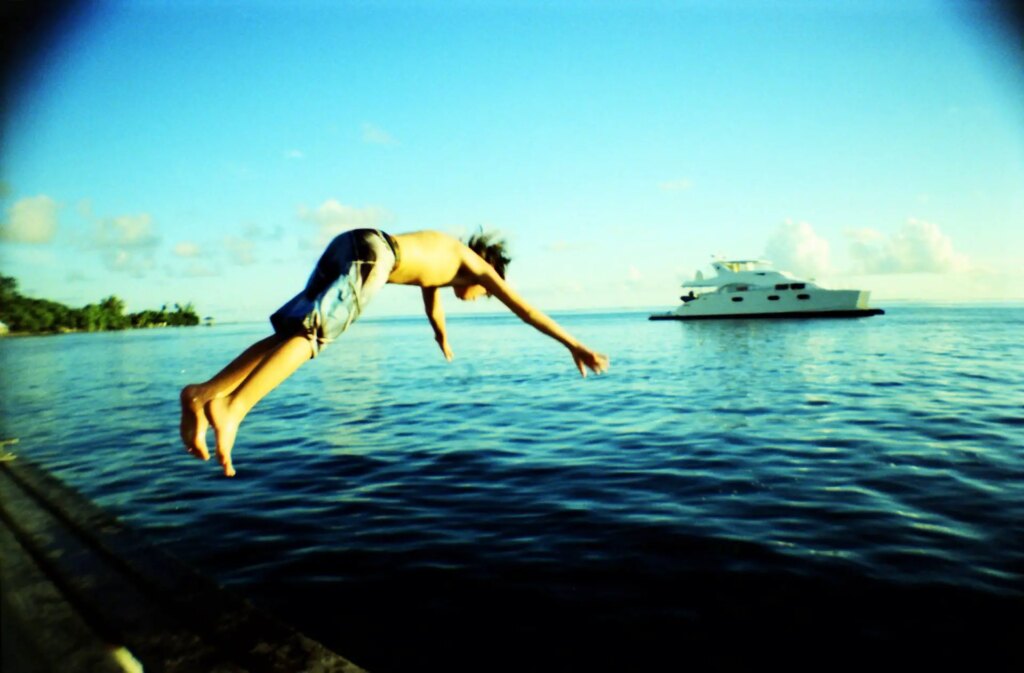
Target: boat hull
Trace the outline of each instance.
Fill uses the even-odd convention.
[[[864,309],[828,310],[815,310],[749,313],[690,314],[682,315],[674,313],[656,314],[649,316],[649,320],[666,320],[689,321],[693,320],[754,319],[802,318],[858,318],[884,314],[884,310],[876,308],[866,308]]]

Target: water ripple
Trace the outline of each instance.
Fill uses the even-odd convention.
[[[456,362],[441,361],[418,321],[365,321],[267,398],[246,421],[236,450],[237,480],[224,480],[213,463],[199,464],[177,446],[176,390],[185,382],[207,376],[260,334],[248,327],[0,340],[0,364],[9,382],[0,401],[3,435],[21,437],[19,449],[218,579],[241,587],[373,670],[411,670],[419,652],[448,657],[448,668],[474,670],[444,635],[447,627],[480,644],[504,649],[511,642],[552,646],[547,662],[588,661],[578,643],[600,635],[612,663],[661,654],[684,633],[713,639],[718,627],[786,639],[779,611],[826,641],[844,630],[855,634],[952,632],[956,609],[995,634],[1015,623],[994,618],[1006,597],[1024,595],[1024,349],[1013,326],[1024,324],[1024,309],[910,308],[865,321],[757,321],[699,325],[648,323],[639,314],[565,316],[567,327],[613,355],[614,368],[606,377],[579,380],[559,348],[508,318],[452,319]],[[844,614],[830,613],[833,633],[817,618],[831,603],[847,606]],[[878,602],[902,596],[896,607],[879,614]],[[398,653],[388,644],[394,639],[417,644]]]

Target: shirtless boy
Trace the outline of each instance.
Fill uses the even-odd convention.
[[[584,346],[548,316],[530,305],[504,281],[504,269],[509,261],[502,244],[481,233],[465,243],[437,231],[421,231],[393,236],[374,229],[358,229],[340,234],[328,245],[304,289],[270,317],[275,333],[253,344],[207,382],[187,385],[181,392],[181,438],[190,454],[207,461],[210,456],[205,437],[209,426],[214,429],[217,456],[226,476],[233,477],[232,451],[240,423],[255,404],[343,332],[355,320],[374,293],[386,283],[421,287],[425,311],[443,355],[449,362],[453,356],[448,343],[439,288],[451,287],[459,300],[471,301],[483,296],[494,296],[525,322],[564,345],[569,351],[582,377],[588,369],[599,374],[608,368],[609,358]]]

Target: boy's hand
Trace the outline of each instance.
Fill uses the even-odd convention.
[[[585,378],[587,374],[586,369],[588,368],[596,374],[600,374],[606,371],[609,366],[609,358],[605,355],[593,351],[583,346],[579,346],[571,349],[574,361],[581,375]]]

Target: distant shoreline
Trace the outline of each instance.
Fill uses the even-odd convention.
[[[24,296],[18,292],[18,281],[14,278],[0,274],[0,335],[35,335],[80,332],[97,332],[169,326],[191,326],[213,323],[213,317],[201,319],[191,302],[183,304],[175,303],[172,310],[165,303],[159,310],[147,309],[131,313],[125,313],[125,301],[115,295],[111,295],[96,303],[91,303],[81,307],[71,307],[56,301]]]
[[[126,332],[134,332],[158,329],[191,328],[211,325],[202,323],[198,325],[150,325],[135,327],[128,327],[121,329],[112,329],[94,330],[67,328],[61,328],[57,330],[37,331],[4,331],[0,332],[0,338],[10,338],[44,336],[57,336],[73,334],[96,334]]]

